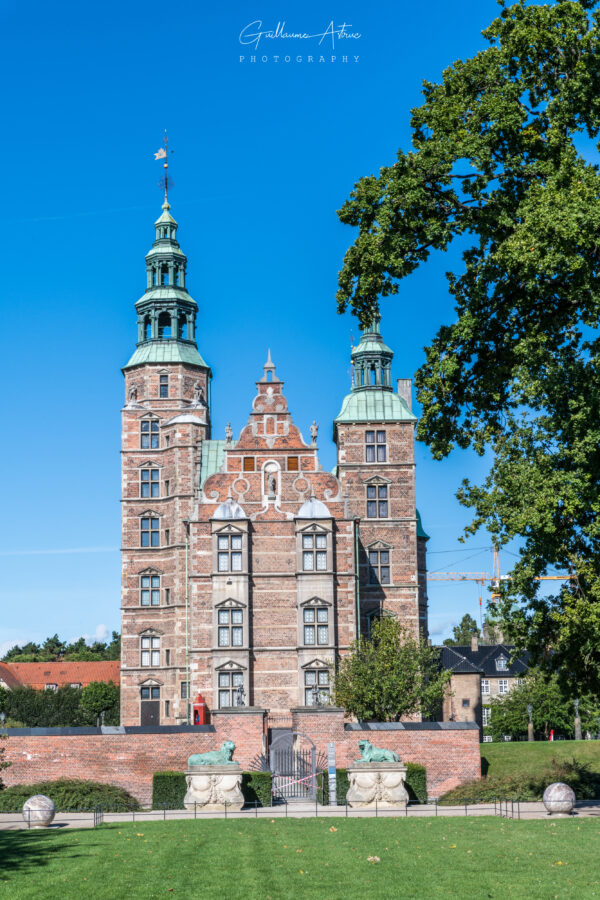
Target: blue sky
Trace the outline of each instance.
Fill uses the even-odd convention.
[[[58,632],[64,639],[119,629],[119,412],[123,399],[122,367],[136,341],[134,304],[145,288],[144,256],[153,242],[153,222],[160,212],[160,165],[152,158],[167,127],[171,145],[172,209],[189,263],[188,288],[199,304],[198,345],[213,370],[214,437],[222,436],[229,419],[237,432],[245,422],[269,346],[295,418],[305,433],[314,417],[320,424],[320,453],[325,468],[334,464],[331,424],[348,389],[350,341],[359,334],[355,318],[335,314],[336,274],[354,233],[335,216],[357,179],[394,160],[397,147],[409,145],[409,109],[420,102],[421,79],[438,80],[445,66],[484,47],[480,32],[498,12],[495,0],[335,2],[326,9],[314,0],[217,4],[182,2],[28,3],[4,0],[0,17],[4,95],[4,267],[1,298],[4,387],[1,400],[4,429],[0,647]],[[444,462],[433,463],[425,446],[417,446],[417,500],[430,541],[429,569],[491,570],[488,535],[478,535],[465,546],[457,542],[468,516],[453,497],[462,476],[481,477],[483,462],[462,451]],[[382,332],[395,352],[394,377],[410,377],[423,360],[423,348],[453,312],[443,273],[458,262],[455,252],[435,257],[383,305]],[[430,587],[430,624],[434,639],[443,638],[464,612],[478,613],[476,585],[437,583]],[[287,32],[324,33],[331,20],[362,36],[331,47],[314,39],[262,41],[257,52],[239,44],[241,29],[259,19],[265,29],[284,21]]]

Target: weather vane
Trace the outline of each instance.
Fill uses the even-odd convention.
[[[164,139],[163,141],[164,145],[154,154],[155,160],[165,159],[163,165],[164,171],[164,175],[160,180],[158,184],[160,188],[164,190],[164,195],[165,203],[168,203],[168,192],[169,188],[173,188],[173,180],[168,175],[168,136],[165,128]],[[171,150],[172,154],[175,151]]]

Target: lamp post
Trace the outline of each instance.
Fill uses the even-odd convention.
[[[532,712],[533,708],[531,703],[527,705],[528,719],[528,741],[535,741],[534,735],[534,731],[532,719]]]
[[[579,715],[579,699],[575,699],[574,702],[575,711],[574,728],[574,736],[575,740],[582,740],[582,736],[581,721]]]

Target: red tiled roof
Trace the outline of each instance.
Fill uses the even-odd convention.
[[[0,663],[0,679],[4,680],[10,688],[21,685],[29,686],[38,689],[44,689],[47,684],[56,684],[60,686],[71,684],[80,684],[84,687],[91,682],[98,681],[106,682],[111,681],[118,685],[120,681],[120,660],[108,661],[77,662],[13,663]],[[14,683],[9,683],[10,677]]]

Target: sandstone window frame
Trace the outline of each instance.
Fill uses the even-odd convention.
[[[320,698],[322,705],[327,706],[331,704],[331,692],[332,688],[331,677],[331,668],[325,660],[317,658],[309,661],[301,667],[301,695],[304,707],[310,707],[315,705],[313,699],[313,690],[316,685],[319,689]]]
[[[313,576],[317,577],[331,574],[333,570],[333,547],[332,526],[326,527],[319,521],[299,519],[296,525],[297,553],[297,572],[305,576]],[[305,553],[313,555],[313,568],[305,568]],[[304,546],[304,538],[313,537],[313,547]],[[324,558],[317,557],[317,553],[325,554]],[[325,568],[319,568],[324,560]],[[325,546],[317,546],[324,541]]]
[[[248,526],[246,521],[237,519],[235,524],[217,519],[212,521],[212,568],[213,576],[232,576],[248,575]],[[219,568],[219,553],[229,554],[229,562],[238,565],[238,559],[232,561],[230,553],[241,553],[240,568]],[[228,548],[219,549],[219,538],[228,537]],[[233,547],[231,538],[241,539],[241,548],[237,546]]]
[[[160,449],[160,420],[156,416],[150,415],[140,418],[140,449],[145,450],[155,450]]]
[[[159,375],[159,399],[169,399],[169,372],[160,372]]]
[[[154,465],[146,465],[139,468],[139,496],[143,499],[158,499],[160,496],[160,468]]]
[[[319,650],[330,649],[334,647],[334,635],[333,604],[319,596],[314,596],[299,604],[298,615],[298,648],[314,649],[319,648]],[[307,640],[307,630],[313,628],[313,640]],[[326,640],[318,639],[326,636]]]
[[[387,462],[387,429],[367,429],[365,432],[365,462],[370,464]]]
[[[248,703],[248,672],[247,667],[235,660],[231,658],[214,669],[214,690],[213,694],[216,708],[220,709],[229,708],[233,708],[237,705],[235,701],[235,691],[241,684],[246,696],[246,706]],[[224,703],[226,691],[228,695],[227,705]],[[226,676],[230,676],[227,679],[228,684],[225,684]]]
[[[152,630],[148,630],[139,635],[140,668],[160,668],[161,664],[161,634]]]
[[[372,521],[390,518],[391,504],[391,492],[392,480],[381,475],[374,475],[362,481],[365,491],[365,519]]]
[[[386,542],[380,540],[369,543],[364,549],[366,555],[367,573],[366,578],[361,586],[365,588],[374,588],[391,586],[393,583],[393,546]],[[382,569],[384,577],[387,575],[388,581],[382,580]],[[384,556],[382,561],[382,554],[387,554],[387,557]],[[374,560],[375,554],[377,555],[377,561]],[[386,557],[388,561],[385,562]]]
[[[160,538],[161,526],[161,515],[152,510],[147,510],[139,515],[139,547],[145,549],[155,549],[161,546]]]
[[[147,568],[138,573],[139,587],[139,606],[145,609],[152,608],[156,608],[161,606],[162,579],[162,574],[158,569],[152,568]]]
[[[227,598],[213,605],[213,648],[215,652],[244,650],[248,648],[249,636],[248,608],[246,603],[232,597]],[[241,628],[241,643],[220,643],[220,628],[228,628],[230,639],[234,638],[232,628]],[[219,622],[222,613],[227,613],[229,620],[228,626]],[[241,623],[234,623],[232,619],[241,617]]]

